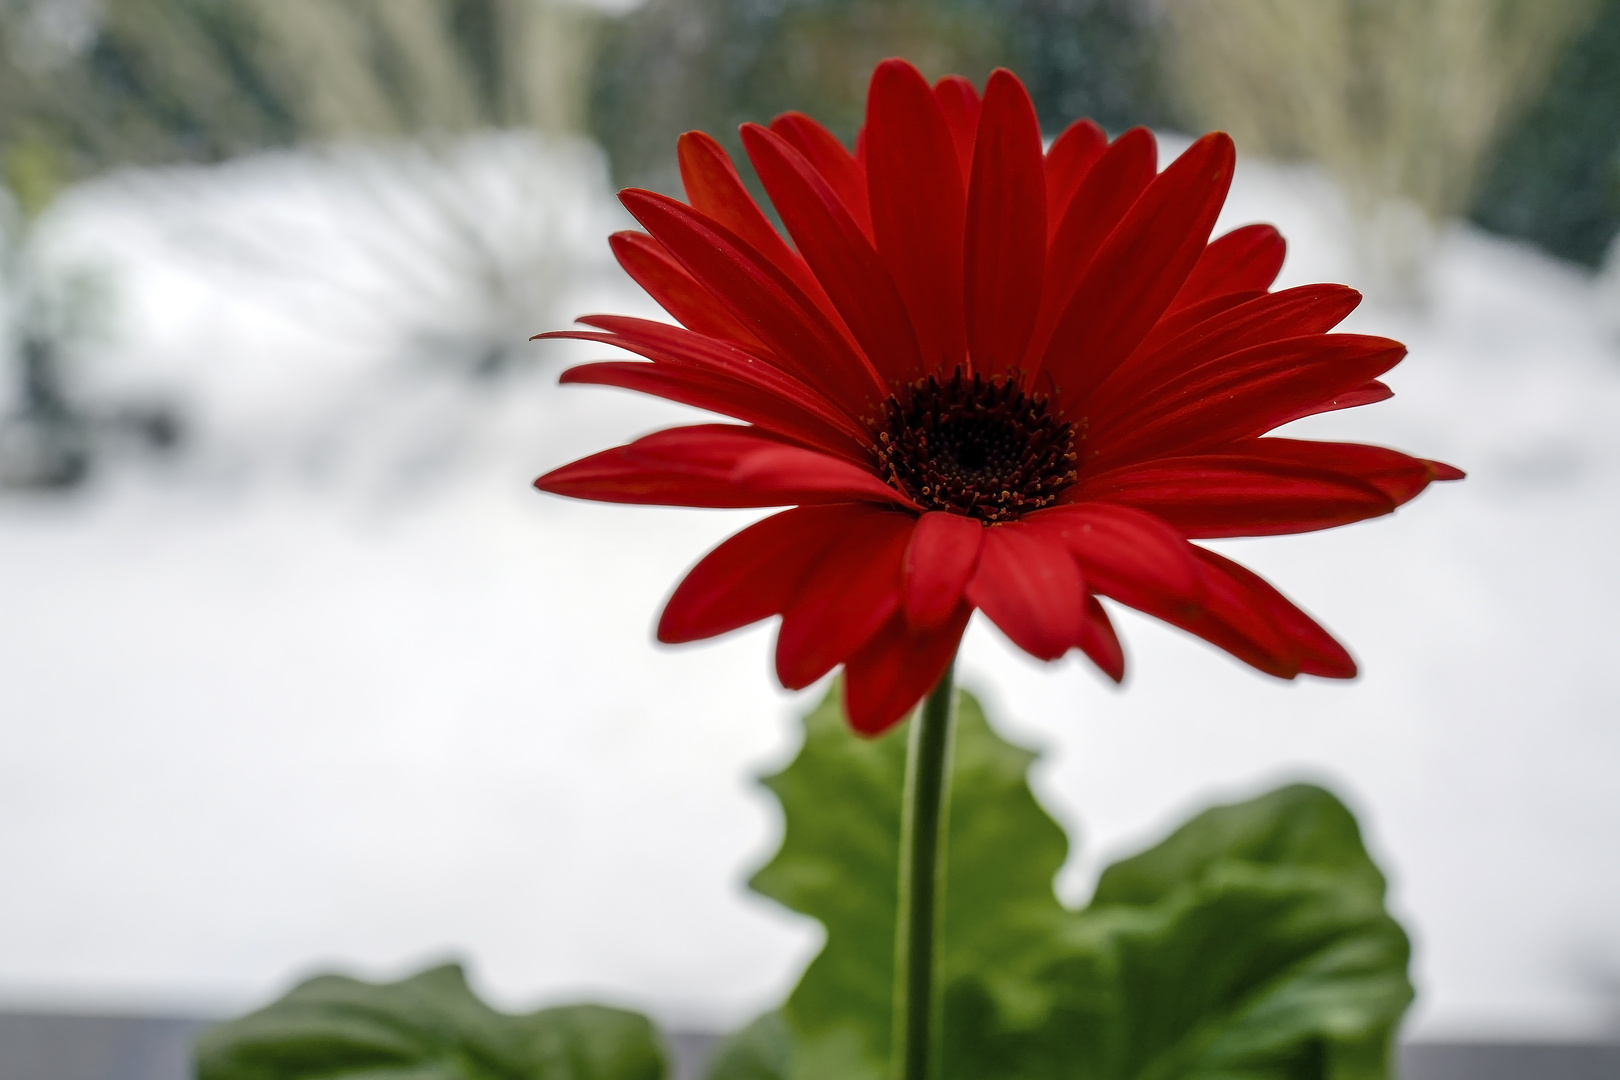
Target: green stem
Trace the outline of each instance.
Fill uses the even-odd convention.
[[[955,721],[953,666],[948,666],[912,721],[910,734],[902,817],[894,998],[893,1071],[894,1080],[935,1080],[939,1053],[941,1003],[934,974],[940,962],[946,879],[945,840],[948,824],[950,775]]]

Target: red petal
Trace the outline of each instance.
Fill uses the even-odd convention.
[[[1190,617],[1176,613],[1150,612],[1170,623],[1197,635],[1261,671],[1279,678],[1294,679],[1300,671],[1296,650],[1280,627],[1267,615],[1263,605],[1255,604],[1247,582],[1222,568],[1201,558],[1204,595],[1201,609]],[[1200,556],[1210,554],[1200,550]]]
[[[1189,330],[1210,321],[1242,305],[1267,296],[1263,289],[1224,294],[1168,313],[1158,322],[1133,353],[1103,385],[1108,386],[1128,368],[1132,368],[1143,358],[1161,351],[1164,346],[1178,339]],[[1102,387],[1088,398],[1088,407],[1097,400]]]
[[[803,689],[855,653],[899,608],[902,583],[902,560],[917,518],[903,513],[872,513],[844,527],[803,579],[789,607],[785,610],[776,645],[775,664],[779,680],[788,689]]]
[[[1009,72],[998,68],[989,78],[973,160],[965,243],[965,302],[970,355],[975,369],[993,375],[1018,366],[1033,327],[1040,301],[1046,242],[1044,178],[1040,129],[1034,107],[1021,83]]]
[[[1397,502],[1377,486],[1350,475],[1261,456],[1231,453],[1160,459],[1086,478],[1080,497],[1131,506],[1158,517],[1190,538],[1276,535],[1325,529],[1393,512]]]
[[[1014,644],[1042,660],[1056,660],[1077,643],[1085,613],[1085,589],[1074,559],[1064,546],[1048,538],[1046,532],[1015,523],[986,528],[979,564],[965,591],[968,600],[994,622]]]
[[[1055,233],[1083,180],[1107,148],[1108,140],[1102,129],[1088,118],[1074,122],[1055,140],[1045,157],[1045,169],[1047,204],[1047,222],[1050,233]]]
[[[866,445],[871,440],[865,429],[816,391],[776,367],[732,345],[672,325],[622,316],[584,316],[580,321],[614,331],[606,334],[583,331],[560,331],[538,336],[547,339],[555,338],[596,341],[636,353],[663,365],[689,368],[721,376],[757,388],[780,399],[783,407],[800,411],[857,444]]]
[[[749,156],[790,234],[826,289],[858,343],[883,377],[892,382],[915,379],[922,365],[903,300],[878,255],[831,188],[798,152],[768,129],[746,123],[740,131]]]
[[[737,342],[747,347],[757,347],[761,344],[701,285],[694,279],[650,236],[636,231],[621,231],[610,236],[610,245],[620,265],[667,312],[685,326],[695,332]]]
[[[1220,298],[1202,302],[1167,319],[1160,327],[1178,324],[1200,310],[1217,307],[1210,318],[1196,322],[1154,347],[1151,343],[1159,329],[1089,397],[1087,408],[1095,423],[1119,409],[1132,407],[1139,399],[1152,396],[1169,380],[1241,350],[1276,341],[1323,333],[1340,323],[1359,303],[1362,296],[1354,290],[1340,285],[1316,284],[1263,295],[1235,306],[1225,307]]]
[[[1122,682],[1125,674],[1125,657],[1117,634],[1105,610],[1095,596],[1087,595],[1084,617],[1077,645],[1096,665],[1116,683]]]
[[[544,475],[533,481],[536,488],[547,493],[588,500],[623,503],[721,508],[739,508],[760,505],[789,505],[802,501],[795,498],[759,501],[739,490],[727,477],[703,474],[680,468],[652,468],[631,454],[628,447],[620,446],[580,459]]]
[[[1461,479],[1461,474],[1449,466],[1438,466],[1458,475],[1442,477],[1436,468],[1438,463],[1412,457],[1394,450],[1357,443],[1325,442],[1271,437],[1245,441],[1228,448],[1230,452],[1251,458],[1327,471],[1353,477],[1380,490],[1397,506],[1410,501],[1436,479]]]
[[[678,156],[683,183],[691,207],[734,233],[796,283],[810,299],[831,315],[830,304],[815,277],[799,256],[792,251],[748,192],[727,153],[715,139],[701,131],[689,131],[678,139]]]
[[[1465,479],[1467,474],[1453,466],[1438,461],[1426,460],[1434,474],[1434,479],[1438,481],[1456,481]]]
[[[1157,517],[1127,507],[1095,503],[1085,503],[1042,510],[1023,520],[1031,527],[1044,530],[1064,545],[1078,561],[1088,584],[1105,594],[1133,606],[1170,606],[1196,602],[1200,589],[1200,576],[1191,544]]]
[[[781,499],[776,502],[755,502],[750,505],[784,505],[790,502],[828,502],[840,499],[892,503],[915,509],[915,504],[862,467],[808,448],[784,445],[759,450],[738,458],[730,476],[741,487],[760,498]]]
[[[1290,663],[1301,673],[1320,677],[1348,679],[1357,675],[1356,664],[1347,651],[1323,628],[1268,583],[1245,567],[1205,549],[1196,549],[1203,564],[1206,594],[1230,599],[1210,605],[1210,616],[1226,621],[1233,630],[1244,632],[1253,628],[1253,616],[1267,619],[1287,643]],[[1227,609],[1226,603],[1237,605]]]
[[[913,534],[905,561],[904,609],[907,621],[913,630],[931,630],[944,624],[961,604],[964,591],[977,566],[985,530],[981,522],[959,515],[936,511],[923,514]]]
[[[673,592],[660,619],[656,636],[661,643],[682,643],[716,636],[783,612],[791,602],[800,581],[830,543],[856,521],[878,512],[868,504],[836,504],[790,509],[755,523],[722,543],[694,566]]]
[[[970,81],[959,75],[950,75],[938,80],[933,89],[951,133],[960,164],[964,185],[971,174],[976,137],[981,115],[981,103],[978,93]]]
[[[1124,602],[1200,637],[1258,669],[1279,678],[1290,679],[1301,673],[1345,679],[1355,676],[1355,662],[1329,634],[1257,575],[1215,553],[1189,545],[1198,563],[1202,593],[1198,605]]]
[[[868,98],[866,133],[868,187],[877,247],[907,305],[926,371],[946,373],[965,360],[965,327],[962,306],[962,249],[966,199],[954,142],[937,99],[916,69],[901,60],[886,60],[875,69]]]
[[[785,271],[787,259],[777,260],[790,253],[787,246],[749,194],[728,154],[715,139],[701,131],[689,131],[678,139],[678,161],[688,203],[695,209],[732,231]]]
[[[618,361],[581,365],[562,373],[560,383],[612,386],[648,394],[722,414],[856,462],[863,463],[869,456],[864,443],[834,425],[829,425],[768,390],[707,371],[656,363]]]
[[[1100,470],[1114,463],[1201,452],[1266,432],[1311,403],[1329,400],[1389,370],[1405,355],[1405,347],[1389,339],[1349,334],[1303,336],[1243,350],[1202,366],[1166,384],[1134,409],[1109,418],[1105,428],[1098,420],[1089,440],[1097,457],[1091,467]]]
[[[938,681],[953,660],[972,610],[964,604],[939,629],[917,632],[910,629],[902,615],[897,614],[845,664],[844,686],[846,713],[855,732],[867,736],[878,736],[906,717]]]
[[[1274,227],[1266,224],[1254,224],[1234,230],[1209,243],[1168,310],[1172,312],[1225,293],[1268,289],[1278,276],[1286,255],[1286,242]]]
[[[620,193],[620,200],[684,267],[731,311],[755,337],[768,346],[783,368],[836,401],[852,416],[864,415],[888,395],[888,389],[866,361],[793,282],[735,234],[676,201],[652,192],[628,189]]]
[[[872,237],[871,217],[867,194],[867,183],[864,168],[836,137],[824,127],[803,113],[789,111],[772,121],[770,128],[801,153],[838,195],[845,207],[868,238]]]
[[[697,425],[658,432],[626,445],[588,456],[536,479],[536,488],[553,494],[610,502],[726,508],[760,507],[858,501],[909,505],[908,501],[867,471],[848,461],[779,440],[753,428],[728,425]]]
[[[1377,380],[1371,380],[1365,384],[1336,395],[1330,399],[1312,402],[1279,419],[1273,427],[1279,427],[1305,417],[1378,403],[1394,397],[1393,391],[1385,384]]]
[[[1136,127],[1120,136],[1087,172],[1060,222],[1048,223],[1053,232],[1048,251],[1041,311],[1023,367],[1033,374],[1038,368],[1059,318],[1068,306],[1097,253],[1155,176],[1156,143],[1150,130]]]
[[[1071,301],[1059,319],[1043,358],[1058,389],[1060,411],[1068,412],[1122,363],[1145,337],[1179,291],[1204,248],[1231,181],[1234,153],[1230,137],[1218,132],[1198,140],[1151,183],[1097,253]]]

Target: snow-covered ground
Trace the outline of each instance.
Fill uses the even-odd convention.
[[[787,695],[768,676],[769,629],[675,651],[651,644],[655,612],[683,569],[749,515],[577,504],[535,495],[527,483],[538,471],[679,417],[682,410],[610,390],[553,386],[570,346],[535,347],[535,363],[469,381],[462,361],[505,335],[554,327],[581,310],[648,311],[606,261],[605,234],[621,221],[590,151],[491,139],[407,165],[383,152],[258,159],[214,173],[120,180],[79,194],[56,227],[55,258],[105,260],[123,297],[121,330],[77,374],[99,392],[173,395],[193,419],[191,449],[174,463],[116,467],[70,498],[7,496],[0,509],[0,996],[14,1001],[234,1010],[323,967],[389,976],[448,955],[468,956],[484,989],[506,1004],[594,997],[643,1007],[676,1024],[730,1024],[784,992],[817,944],[818,931],[741,888],[776,840],[776,812],[750,779],[793,752],[789,717],[821,692]],[[1620,360],[1609,293],[1577,272],[1502,241],[1460,229],[1441,236],[1428,311],[1362,311],[1350,325],[1408,341],[1394,402],[1312,421],[1310,432],[1390,444],[1465,467],[1469,481],[1435,488],[1394,517],[1317,535],[1223,544],[1301,601],[1351,644],[1365,670],[1358,683],[1281,685],[1146,619],[1121,617],[1134,670],[1117,692],[1074,660],[1043,668],[976,623],[965,646],[965,674],[1013,736],[1046,748],[1037,787],[1080,841],[1062,888],[1079,900],[1102,861],[1150,840],[1196,806],[1295,777],[1324,778],[1358,808],[1417,946],[1417,1034],[1613,1032],[1620,995],[1620,699],[1615,540],[1620,522]],[[1243,165],[1226,222],[1276,221],[1293,243],[1284,281],[1356,280],[1333,187],[1312,171]],[[517,292],[497,305],[442,266],[472,248]]]

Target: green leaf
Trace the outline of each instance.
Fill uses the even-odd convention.
[[[1375,1080],[1388,1076],[1390,1039],[1411,998],[1406,936],[1383,908],[1384,879],[1366,853],[1353,817],[1329,792],[1301,784],[1200,814],[1160,844],[1105,870],[1090,908],[1074,913],[1057,903],[1051,884],[1067,850],[1061,830],[1039,807],[1025,781],[1033,756],[998,739],[971,696],[962,694],[952,793],[945,931],[945,1080],[1326,1080]],[[840,715],[836,690],[806,720],[805,744],[796,761],[765,783],[782,799],[786,823],[782,851],[754,878],[754,888],[823,923],[828,942],[785,1005],[769,1069],[713,1073],[714,1079],[877,1080],[885,1074],[888,1042],[904,731],[871,742],[852,736]]]
[[[656,1033],[644,1016],[592,1005],[553,1008],[516,1016],[493,1011],[472,993],[460,965],[445,965],[393,984],[373,984],[331,974],[310,979],[267,1008],[207,1030],[199,1039],[195,1050],[198,1080],[544,1080],[662,1080],[666,1069]]]
[[[793,1048],[791,1035],[785,1020],[779,1012],[770,1012],[759,1017],[719,1046],[709,1064],[707,1075],[710,1080],[783,1080],[787,1077]]]
[[[821,921],[828,940],[781,1011],[795,1041],[790,1076],[852,1080],[885,1073],[891,1023],[899,830],[906,747],[904,726],[874,741],[851,736],[835,690],[805,720],[805,744],[793,764],[763,782],[782,800],[786,823],[781,851],[750,883],[759,892]],[[957,973],[995,974],[1007,957],[1040,945],[1049,937],[1051,921],[1064,913],[1053,892],[1052,880],[1066,858],[1067,840],[1029,791],[1024,777],[1035,755],[1004,742],[992,732],[976,699],[962,692],[959,701],[947,858],[950,869],[944,964],[947,980]]]
[[[1387,915],[1325,874],[1222,861],[1157,903],[1139,907],[1113,904],[1078,914],[1055,936],[1048,956],[1025,973],[1030,984],[1044,988],[1044,1014],[1013,1019],[986,993],[973,994],[971,985],[951,987],[953,998],[968,997],[970,1028],[953,1055],[965,1075],[994,1062],[997,1077],[1103,1077],[1139,1080],[1193,1080],[1199,1078],[1383,1077],[1390,1037],[1412,994],[1405,976],[1407,939]]]
[[[1099,881],[1091,906],[1153,903],[1222,860],[1236,859],[1262,865],[1315,868],[1340,874],[1343,885],[1364,888],[1371,897],[1382,897],[1385,879],[1366,854],[1355,819],[1345,806],[1323,789],[1307,785],[1290,785],[1244,803],[1207,809],[1154,848],[1106,868]]]

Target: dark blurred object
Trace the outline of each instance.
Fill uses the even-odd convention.
[[[591,128],[611,155],[616,182],[672,190],[678,187],[673,144],[680,133],[696,128],[711,132],[737,154],[736,126],[746,121],[765,122],[790,108],[812,115],[849,141],[861,122],[867,80],[876,63],[887,56],[905,56],[932,78],[954,71],[980,83],[997,64],[1015,69],[1029,86],[1048,132],[1056,132],[1068,121],[1087,114],[1112,129],[1165,122],[1171,116],[1160,88],[1155,44],[1145,5],[1127,0],[652,0],[606,31],[591,99]]]
[[[1541,98],[1506,133],[1484,175],[1471,215],[1475,222],[1494,232],[1529,239],[1555,255],[1594,267],[1602,261],[1620,227],[1620,0],[1602,0],[1596,19],[1587,31],[1566,47]]]
[[[1088,117],[1115,133],[1135,125],[1177,129],[1186,125],[1167,91],[1158,31],[1151,5],[1134,0],[989,0],[990,5],[1005,21],[1011,46],[1012,66],[1030,90],[1046,132],[1055,134],[1075,118]]]
[[[0,1075],[10,1080],[187,1080],[191,1075],[191,1042],[208,1025],[198,1019],[143,1016],[110,1016],[14,1012],[0,1014]]]
[[[71,376],[74,356],[100,329],[106,306],[105,280],[91,268],[59,266],[42,254],[40,219],[66,181],[56,145],[26,136],[9,145],[0,159],[0,361],[9,365],[0,405],[0,488],[65,489],[86,480],[98,451],[111,448],[166,452],[179,445],[183,432],[178,413],[163,403],[123,403],[109,409],[89,406],[75,390]]]
[[[0,416],[0,488],[53,489],[72,488],[87,479],[99,450],[131,448],[150,453],[168,453],[180,448],[186,431],[178,410],[166,403],[124,403],[111,410],[89,409],[66,391],[61,363],[56,359],[57,342],[48,337],[25,336],[16,346],[19,361],[20,399],[12,414]]]
[[[10,410],[0,409],[0,487],[58,488],[72,486],[84,478],[90,464],[87,425],[67,394],[61,355],[66,328],[61,325],[61,307],[34,256],[35,221],[63,184],[59,158],[51,144],[26,136],[15,141],[0,158],[0,313],[0,359],[10,360],[14,385],[9,388]]]
[[[90,464],[89,424],[87,418],[71,405],[62,389],[60,369],[54,358],[54,343],[48,339],[26,336],[18,345],[21,386],[20,405],[14,414],[0,419],[0,487],[61,488],[74,486],[86,477]]]
[[[0,1076],[14,1080],[190,1080],[190,1043],[208,1025],[196,1019],[32,1013],[0,1013]],[[1406,1080],[1610,1080],[1620,1074],[1620,1046],[1571,1043],[1414,1043],[1401,1047],[1401,1076]],[[697,1080],[717,1039],[705,1034],[677,1033],[668,1036],[674,1067],[672,1080]]]
[[[88,472],[90,453],[87,423],[66,392],[62,353],[71,329],[63,324],[65,308],[84,306],[61,302],[63,292],[39,264],[35,243],[37,215],[51,202],[62,183],[54,148],[35,139],[21,139],[0,158],[0,310],[0,359],[9,362],[11,381],[0,400],[9,400],[10,408],[0,408],[0,487],[61,488],[76,485]]]
[[[1451,1042],[1406,1044],[1400,1051],[1400,1076],[1408,1080],[1611,1080],[1620,1075],[1620,1045],[1548,1042],[1538,1043]]]
[[[616,182],[670,190],[678,186],[673,148],[680,132],[696,128],[711,132],[738,156],[737,126],[744,121],[764,122],[790,108],[812,114],[848,141],[860,123],[868,74],[885,56],[904,55],[933,77],[953,70],[980,80],[1008,54],[1004,33],[981,9],[953,0],[928,3],[911,0],[651,0],[606,35],[593,90],[591,128],[610,153]]]

